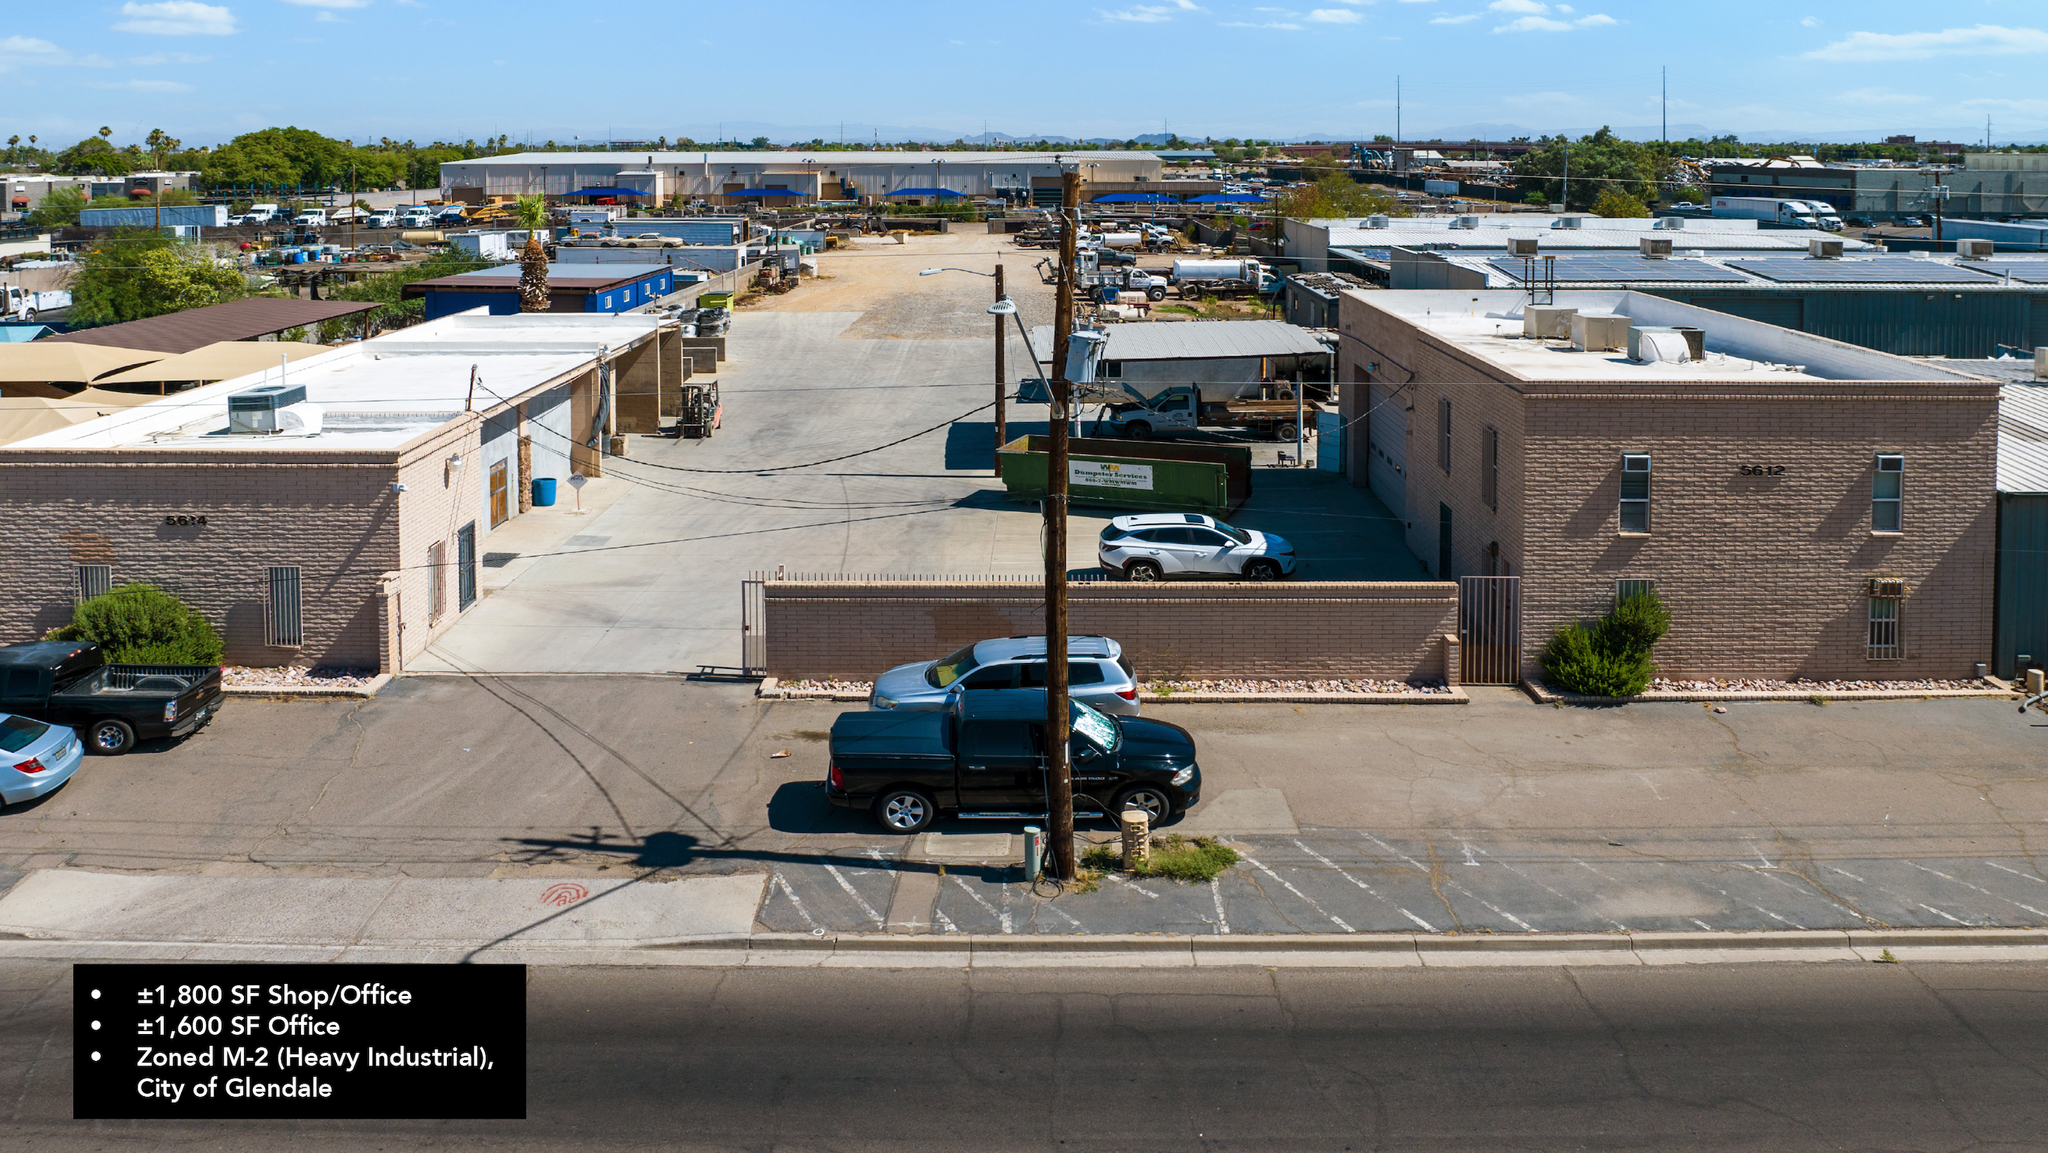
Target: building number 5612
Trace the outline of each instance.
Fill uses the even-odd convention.
[[[1742,476],[1778,476],[1784,474],[1787,466],[1775,465],[1771,466],[1757,465],[1743,465],[1739,468]]]

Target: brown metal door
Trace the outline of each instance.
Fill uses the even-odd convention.
[[[490,472],[490,525],[494,528],[504,523],[509,517],[509,499],[510,495],[508,461],[500,460],[492,465]]]
[[[1520,613],[1519,576],[1467,576],[1460,578],[1460,620],[1461,682],[1465,684],[1517,684],[1520,679]]]

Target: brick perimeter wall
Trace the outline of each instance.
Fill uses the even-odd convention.
[[[1151,586],[1104,582],[1069,586],[1070,633],[1107,635],[1118,640],[1140,677],[1356,677],[1431,681],[1445,679],[1445,635],[1456,632],[1457,589],[1449,582],[1274,584],[1177,583]],[[891,666],[939,657],[975,640],[1044,632],[1043,587],[1035,582],[884,583],[770,581],[765,584],[768,672],[776,677],[870,679]]]

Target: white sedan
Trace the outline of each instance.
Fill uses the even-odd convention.
[[[1292,574],[1298,565],[1292,544],[1281,537],[1253,530],[1238,529],[1205,514],[1159,514],[1117,516],[1102,532],[1097,546],[1101,568],[1134,581],[1154,581],[1170,576],[1239,576],[1254,580],[1275,580]]]

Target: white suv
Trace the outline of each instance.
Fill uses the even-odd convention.
[[[1282,538],[1255,530],[1237,529],[1214,518],[1198,514],[1144,514],[1115,517],[1100,535],[1098,550],[1100,567],[1134,581],[1154,581],[1170,576],[1239,576],[1254,580],[1275,580],[1292,574],[1297,566],[1293,545]]]

